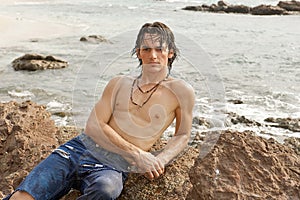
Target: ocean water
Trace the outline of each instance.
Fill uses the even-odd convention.
[[[161,21],[165,23],[174,31],[178,46],[182,50],[181,55],[174,65],[172,75],[187,80],[196,90],[196,105],[194,111],[196,115],[223,121],[224,114],[234,112],[247,118],[261,122],[268,117],[285,117],[300,118],[300,15],[280,16],[258,16],[234,14],[221,14],[201,12],[185,11],[181,9],[187,5],[212,4],[218,1],[169,0],[165,1],[143,0],[138,1],[130,0],[111,0],[107,1],[95,0],[54,0],[50,1],[33,1],[4,3],[0,4],[0,15],[12,17],[21,20],[29,20],[47,23],[56,23],[67,27],[71,27],[74,31],[64,35],[57,35],[46,38],[35,37],[29,40],[11,41],[11,45],[0,47],[0,102],[14,100],[21,101],[29,99],[41,104],[47,105],[47,109],[53,113],[58,112],[65,112],[65,117],[53,116],[58,125],[72,125],[83,126],[94,104],[98,100],[105,85],[110,78],[117,74],[139,74],[137,59],[130,55],[138,29],[146,22]],[[14,71],[10,65],[11,61],[26,53],[37,53],[56,56],[69,62],[69,67],[64,69],[29,72],[23,71]],[[80,37],[94,34],[105,36],[111,43],[94,44],[79,42]],[[265,131],[281,136],[286,135],[300,137],[300,133],[292,133],[283,129],[275,129],[267,128],[267,130],[254,130],[259,133]],[[255,6],[263,3],[276,5],[277,1],[272,0],[260,1],[243,1],[233,0],[228,2],[234,4],[243,4],[251,6]],[[244,104],[231,104],[228,100],[242,100]],[[240,127],[236,129],[248,129],[252,127]]]

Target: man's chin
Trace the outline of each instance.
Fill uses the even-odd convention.
[[[161,64],[157,63],[149,63],[151,64],[147,64],[143,65],[144,67],[151,68],[162,68],[163,66]]]

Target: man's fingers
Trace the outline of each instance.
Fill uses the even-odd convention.
[[[143,175],[150,180],[153,180],[154,178],[153,174],[151,173],[153,172],[147,172]]]
[[[163,169],[158,169],[158,172],[160,175],[164,173],[164,169],[162,168]]]
[[[164,165],[161,161],[162,160],[158,159],[158,163],[160,168],[163,169],[164,169],[165,166]]]
[[[159,162],[158,162],[155,167],[155,170],[153,171],[157,171],[159,174],[163,174],[164,172],[164,166]]]
[[[159,177],[164,173],[164,169],[157,169],[159,170],[155,170],[148,172],[147,172],[143,175],[150,180],[152,180]]]
[[[158,178],[160,175],[161,174],[157,171],[152,171],[152,173],[154,176],[154,178]]]

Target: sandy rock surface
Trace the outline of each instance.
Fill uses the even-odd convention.
[[[122,195],[117,199],[120,200],[144,199],[151,200],[169,199],[176,200],[184,200],[193,186],[190,181],[188,171],[193,167],[195,158],[200,154],[197,148],[189,147],[178,158],[167,166],[165,174],[161,177],[155,180],[151,181],[139,174],[130,174],[129,178],[125,184],[124,189]],[[163,147],[162,143],[156,145],[159,147]]]
[[[283,200],[300,199],[300,156],[293,150],[284,145],[278,143],[273,139],[267,140],[263,138],[255,136],[252,132],[248,131],[242,133],[227,131],[220,135],[219,139],[211,152],[202,159],[197,159],[194,166],[189,172],[191,182],[194,186],[192,191],[188,195],[187,199],[214,199],[218,200],[225,199],[264,199],[275,200],[279,199]]]
[[[30,101],[27,101],[22,103],[11,102],[7,103],[0,103],[0,169],[1,174],[0,179],[0,198],[9,193],[18,185],[29,172],[36,165],[50,154],[52,150],[56,148],[61,143],[78,133],[74,129],[70,130],[67,128],[57,128],[54,123],[54,122],[50,117],[50,113],[42,106]]]

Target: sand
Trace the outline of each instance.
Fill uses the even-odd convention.
[[[10,16],[6,16],[0,15],[0,46],[2,47],[13,46],[19,43],[24,41],[28,41],[40,39],[49,39],[57,37],[67,36],[70,35],[81,27],[77,27],[53,22],[43,21],[36,19],[29,19],[16,16],[17,17]],[[2,1],[0,0],[0,5],[8,1]]]

